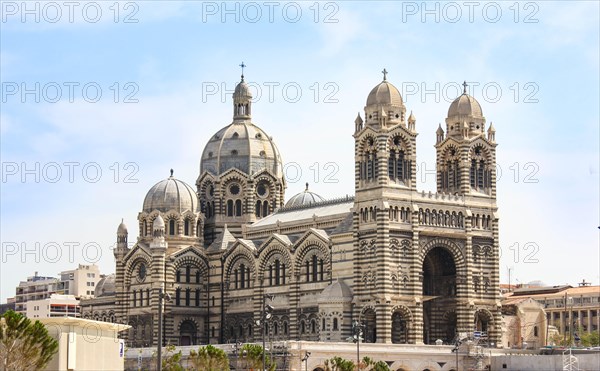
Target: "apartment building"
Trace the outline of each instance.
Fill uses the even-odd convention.
[[[600,327],[600,286],[593,286],[583,280],[578,287],[573,287],[569,285],[522,288],[513,291],[511,297],[528,297],[533,299],[544,306],[546,314],[546,319],[549,325],[556,327],[561,334],[567,334],[581,330],[585,332],[599,331]]]
[[[79,301],[75,296],[71,295],[51,294],[49,298],[29,301],[26,310],[26,317],[31,318],[66,317],[80,317],[81,310],[80,309]]]
[[[93,297],[95,288],[101,277],[98,266],[94,264],[90,265],[79,264],[77,269],[60,272],[60,279],[63,284],[64,290],[64,294],[71,295],[78,297]]]
[[[15,311],[24,314],[27,312],[27,303],[36,300],[41,300],[49,298],[52,293],[64,293],[60,280],[55,277],[39,276],[37,270],[33,276],[28,277],[26,281],[21,281],[16,289],[15,302]]]

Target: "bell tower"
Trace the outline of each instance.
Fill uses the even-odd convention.
[[[446,120],[446,129],[445,133],[440,124],[436,132],[437,172],[437,192],[461,195],[475,195],[496,198],[496,155],[495,128],[490,124],[486,134],[485,127],[486,121],[479,103],[475,98],[467,94],[468,84],[463,82],[464,89],[463,93],[451,103]]]
[[[359,112],[355,122],[355,178],[354,231],[354,295],[355,301],[354,318],[366,318],[366,342],[392,343],[392,317],[381,313],[391,313],[402,304],[399,295],[411,295],[410,288],[400,289],[400,285],[408,273],[407,268],[414,264],[411,254],[399,254],[401,235],[399,218],[403,220],[402,228],[408,228],[411,218],[411,202],[416,186],[416,118],[412,112],[406,118],[406,109],[401,95],[397,88],[387,80],[388,71],[384,68],[382,81],[370,91],[364,110],[364,121]],[[410,248],[406,251],[412,251],[410,239],[405,239]],[[410,337],[414,343],[415,335],[411,333]]]

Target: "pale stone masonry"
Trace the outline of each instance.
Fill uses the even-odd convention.
[[[94,311],[114,310],[115,320],[132,326],[126,337],[130,347],[155,345],[158,328],[158,289],[162,287],[172,300],[165,304],[164,342],[179,345],[257,341],[261,340],[260,320],[264,294],[272,294],[273,318],[267,322],[269,340],[287,340],[340,342],[351,336],[353,320],[365,323],[365,342],[382,343],[434,344],[437,339],[450,344],[458,333],[486,332],[490,342],[499,343],[501,326],[499,276],[498,210],[496,202],[495,129],[487,125],[479,103],[465,92],[450,105],[445,130],[440,127],[435,131],[437,158],[437,193],[419,192],[416,186],[416,120],[411,111],[409,117],[399,90],[389,82],[385,77],[368,95],[363,117],[359,114],[354,124],[355,195],[327,201],[307,189],[284,204],[286,183],[280,153],[272,138],[251,121],[252,97],[243,77],[233,93],[234,121],[211,137],[202,154],[196,189],[172,176],[154,185],[145,197],[142,212],[138,215],[139,239],[129,248],[126,226],[119,225],[113,302],[105,295]],[[84,316],[91,315],[90,306],[83,301]]]

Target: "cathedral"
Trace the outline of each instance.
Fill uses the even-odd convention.
[[[82,302],[82,314],[85,318],[112,320],[133,326],[125,336],[129,347],[155,346],[158,339],[158,305],[160,288],[168,295],[163,307],[163,344],[183,345],[262,341],[263,330],[268,341],[295,340],[341,342],[353,335],[353,322],[363,323],[364,342],[383,343],[433,344],[439,339],[449,344],[460,334],[482,331],[494,343],[500,342],[500,320],[498,213],[496,201],[496,155],[495,128],[487,124],[479,102],[465,91],[450,104],[445,122],[435,133],[437,193],[416,190],[416,118],[408,113],[399,90],[387,80],[385,69],[382,81],[369,92],[364,110],[347,129],[354,128],[355,196],[326,200],[307,188],[286,201],[282,157],[273,139],[252,121],[253,99],[243,74],[233,93],[233,121],[210,137],[202,153],[198,178],[193,186],[171,175],[150,188],[144,199],[137,226],[139,238],[130,246],[127,226],[121,223],[117,229],[116,272],[97,283],[96,298]],[[265,320],[263,308],[268,303],[272,315]]]

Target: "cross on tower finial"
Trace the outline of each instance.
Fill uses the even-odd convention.
[[[382,72],[383,74],[383,80],[386,81],[387,77],[387,75],[388,71],[384,68]]]
[[[242,73],[241,77],[243,81],[244,78],[244,68],[248,65],[245,65],[243,61],[242,62],[239,66],[240,66],[242,70]]]
[[[464,88],[463,93],[464,94],[468,93],[467,92],[467,87],[468,85],[465,80],[462,85],[463,85]]]

